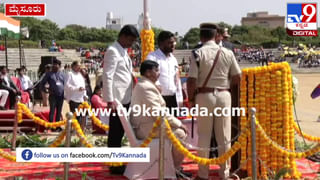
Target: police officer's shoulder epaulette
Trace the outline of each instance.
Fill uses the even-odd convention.
[[[199,45],[196,45],[194,49],[193,48],[192,53],[195,59],[198,58],[198,54],[196,52],[198,49],[202,47],[202,44],[197,44]]]
[[[199,56],[197,50],[201,48],[202,46],[202,44],[199,44],[196,46],[195,47],[192,51],[192,54],[194,58],[196,61],[197,66],[199,69],[199,61],[197,60]]]
[[[196,59],[198,58],[198,53],[197,55],[196,50],[197,49],[192,50],[192,54],[195,60]]]

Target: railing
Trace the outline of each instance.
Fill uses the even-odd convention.
[[[270,148],[276,153],[280,154],[286,158],[296,158],[307,157],[320,151],[320,145],[317,146],[304,152],[297,152],[286,149],[275,142],[267,135],[257,119],[256,118],[256,113],[253,107],[250,114],[251,120],[251,128],[248,126],[243,128],[237,140],[228,151],[216,158],[205,158],[194,155],[182,145],[185,142],[181,142],[175,137],[167,120],[159,117],[154,124],[149,136],[139,147],[146,147],[151,142],[156,130],[159,126],[161,127],[160,136],[159,153],[160,151],[159,160],[159,179],[164,179],[164,137],[166,135],[173,145],[177,149],[188,158],[202,165],[217,164],[222,164],[235,154],[242,146],[247,144],[247,138],[251,137],[251,156],[244,162],[246,163],[251,158],[252,167],[251,172],[252,179],[257,179],[257,171],[256,160],[258,160],[265,164],[259,157],[256,150],[256,139],[259,141],[256,137],[256,132],[258,133],[258,137],[265,141]],[[83,145],[87,147],[94,147],[87,140],[78,122],[71,112],[66,115],[67,120],[62,122],[54,123],[43,122],[40,118],[36,117],[27,107],[19,102],[19,97],[17,98],[16,113],[12,143],[12,151],[16,148],[15,142],[16,140],[18,123],[22,122],[22,113],[26,115],[37,123],[42,124],[46,126],[50,125],[56,127],[66,125],[66,130],[58,136],[60,137],[49,147],[55,147],[62,142],[61,138],[66,134],[65,148],[70,146],[71,132],[73,126]],[[301,136],[306,137],[315,142],[320,142],[320,138],[308,135],[298,130],[294,126],[293,130],[297,131]],[[68,180],[69,163],[64,163],[64,178]],[[0,155],[10,160],[15,161],[15,157],[9,155],[0,150]],[[78,107],[91,109],[87,103],[83,103]],[[122,163],[106,163],[109,165],[122,165]],[[94,122],[99,121],[97,118]]]

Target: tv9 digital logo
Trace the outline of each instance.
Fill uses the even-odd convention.
[[[287,6],[287,33],[292,36],[316,36],[318,35],[317,26],[317,4],[315,3],[288,3]]]

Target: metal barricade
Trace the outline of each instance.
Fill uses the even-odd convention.
[[[71,112],[67,112],[69,113],[66,113],[67,122],[66,127],[66,134],[65,147],[70,147],[71,138],[72,134],[71,135],[72,126],[72,122],[73,114]],[[64,165],[64,180],[68,180],[69,170],[69,162],[65,162]]]

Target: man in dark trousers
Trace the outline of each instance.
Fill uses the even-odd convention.
[[[120,31],[117,41],[112,44],[105,53],[103,71],[103,97],[107,104],[107,108],[111,108],[114,112],[116,111],[115,102],[116,99],[122,103],[125,108],[129,108],[130,105],[133,86],[132,61],[127,52],[127,48],[130,48],[139,36],[137,29],[132,25],[125,25]],[[110,117],[108,140],[108,147],[121,147],[121,142],[124,135],[124,130],[120,121],[119,117],[115,114]],[[113,174],[123,174],[125,167],[123,166],[119,167],[115,167],[111,166],[109,171]]]
[[[53,122],[55,112],[56,110],[56,115],[55,122],[61,121],[60,120],[61,114],[64,98],[64,91],[65,77],[64,73],[60,71],[61,64],[61,60],[55,59],[53,61],[52,71],[46,73],[44,77],[40,83],[40,89],[44,90],[45,88],[45,84],[48,83],[49,85],[49,103],[50,107],[49,120],[51,122]],[[60,129],[62,128],[57,128],[58,131],[62,130]]]

